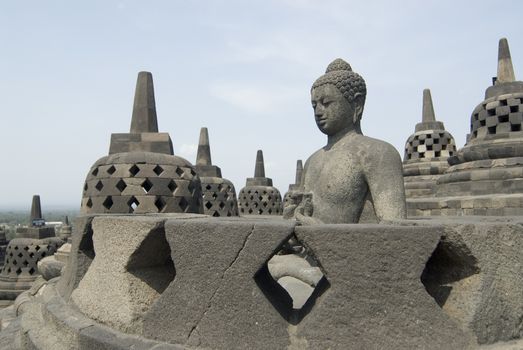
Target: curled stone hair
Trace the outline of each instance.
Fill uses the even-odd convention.
[[[324,75],[317,79],[313,84],[312,89],[328,84],[334,85],[351,104],[354,101],[356,94],[361,94],[363,99],[362,102],[365,103],[366,91],[366,85],[364,80],[360,75],[353,71],[349,63],[339,58],[338,58],[329,64]]]

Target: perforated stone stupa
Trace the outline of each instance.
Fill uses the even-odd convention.
[[[59,238],[54,237],[54,228],[45,225],[41,209],[40,197],[37,195],[33,196],[30,217],[29,226],[17,229],[16,236],[8,244],[6,250],[4,264],[0,272],[0,307],[10,305],[18,295],[29,288],[39,275],[37,267],[38,261],[47,256],[54,254],[59,247],[65,242]]]
[[[218,166],[212,164],[210,146],[207,127],[203,127],[200,131],[200,135],[195,169],[200,178],[202,189],[204,214],[215,217],[224,216],[238,216],[238,206],[235,189],[232,182],[222,177],[221,170]]]
[[[449,159],[450,168],[437,181],[436,199],[414,199],[408,202],[409,215],[523,215],[523,133],[522,129],[523,109],[523,81],[516,81],[513,68],[507,39],[503,38],[499,42],[497,75],[493,80],[493,85],[486,89],[485,98],[473,111],[470,121],[470,130],[465,146]]]
[[[16,238],[32,238],[37,239],[51,237],[55,236],[55,232],[54,227],[49,226],[45,225],[45,221],[42,214],[41,208],[40,195],[34,195],[32,199],[32,203],[29,224],[30,225],[26,226],[18,227],[16,231]]]
[[[436,181],[449,167],[447,160],[450,156],[454,156],[456,152],[456,146],[453,136],[445,130],[443,122],[437,121],[435,116],[430,89],[425,89],[423,92],[422,122],[418,123],[415,128],[415,133],[410,136],[407,141],[405,147],[405,152],[403,164],[403,170],[405,186],[406,199],[416,197],[429,197],[434,195],[435,191]]]
[[[109,155],[97,160],[89,171],[84,186],[81,213],[87,214],[96,213],[202,213],[201,183],[192,164],[183,158],[173,155],[172,143],[168,133],[158,133],[152,76],[150,72],[140,72],[138,75],[130,134],[112,134]]]
[[[272,179],[265,177],[264,159],[262,150],[257,151],[254,178],[247,178],[245,187],[241,189],[238,198],[238,204],[240,215],[247,215],[251,214],[256,215],[282,215],[282,201],[280,191],[272,186]]]

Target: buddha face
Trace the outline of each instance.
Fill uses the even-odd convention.
[[[336,87],[331,84],[327,84],[314,88],[311,92],[311,101],[314,112],[316,124],[322,133],[331,136],[343,130],[348,130],[352,129],[357,121],[357,118],[354,118],[355,114],[355,109]]]

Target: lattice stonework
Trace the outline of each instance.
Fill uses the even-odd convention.
[[[471,127],[470,140],[476,139],[487,138],[491,135],[507,134],[522,131],[523,111],[523,93],[517,93],[502,95],[490,98],[484,101],[476,107],[471,116]]]
[[[158,154],[144,160],[143,153],[114,154],[103,158],[94,164],[90,170],[84,185],[81,207],[81,213],[203,213],[201,185],[199,178],[191,165],[183,159],[174,156]]]
[[[405,147],[405,161],[412,160],[436,160],[445,159],[455,154],[456,150],[455,142],[451,134],[444,130],[424,130],[411,135],[407,141]]]
[[[238,216],[238,205],[234,185],[229,180],[215,177],[201,177],[202,185],[204,214],[216,217],[226,216]]]
[[[271,186],[249,186],[241,189],[238,199],[238,205],[241,216],[250,214],[257,215],[282,215],[282,201],[280,193],[277,189]]]
[[[43,239],[15,238],[10,241],[6,250],[5,263],[0,273],[0,277],[16,278],[19,277],[29,277],[38,275],[37,265],[38,261],[47,256],[52,256],[64,242],[63,240],[54,237]]]

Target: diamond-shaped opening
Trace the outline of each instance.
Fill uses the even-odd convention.
[[[89,198],[86,203],[86,205],[88,208],[92,208],[93,204],[91,198]]]
[[[176,190],[177,186],[175,182],[173,181],[175,180],[171,180],[168,185],[169,190],[172,192],[174,192]]]
[[[29,252],[29,257],[32,258],[34,258],[34,254],[35,255],[32,251],[30,254]]]
[[[212,216],[215,217],[220,217],[220,214],[216,211],[215,211]]]
[[[212,203],[209,201],[208,200],[205,204],[205,206],[208,210],[209,209],[212,207]]]
[[[219,205],[219,206],[222,210],[225,206],[225,203],[224,202],[220,202]]]
[[[211,190],[212,186],[209,184],[207,184],[205,188],[207,189],[205,190]]]
[[[114,204],[111,196],[109,196],[103,201],[102,205],[107,209],[110,210],[113,205]]]
[[[21,257],[19,258],[23,257],[23,253],[21,251],[18,255],[18,257]]]
[[[84,192],[88,190],[88,185],[89,184],[85,183],[84,188]]]
[[[149,179],[145,179],[142,183],[141,185],[145,193],[148,193],[151,189],[153,185],[150,181]]]
[[[102,182],[99,180],[95,186],[95,188],[99,191],[101,191],[102,190],[104,186]]]
[[[116,169],[114,165],[112,165],[107,169],[107,173],[111,175],[115,173],[116,171]]]
[[[139,205],[141,203],[133,196],[132,196],[127,203],[130,209],[130,212],[133,213]]]
[[[24,266],[28,266],[29,264],[30,263],[26,260],[24,260],[23,263]]]
[[[183,213],[184,212],[185,212],[189,204],[187,200],[186,201],[185,197],[182,197],[179,202],[179,206]]]
[[[330,284],[322,271],[319,263],[309,250],[300,243],[294,235],[289,240],[284,242],[276,249],[274,254],[259,269],[254,276],[254,280],[259,288],[284,319],[294,325],[298,324],[313,308],[317,299],[329,288]]]
[[[132,177],[136,176],[140,170],[138,166],[135,164],[133,164],[129,170],[129,171],[131,175],[131,177]]]
[[[154,203],[158,210],[158,212],[160,212],[165,208],[166,204],[165,200],[160,196],[158,196],[158,197]]]
[[[17,261],[15,260],[11,263],[16,266],[17,265]]]
[[[36,251],[38,251],[42,248],[38,245],[36,245],[35,248]]]
[[[477,260],[468,247],[448,241],[441,240],[427,262],[420,279],[429,295],[431,295],[439,306],[442,307],[447,303],[447,300],[454,304],[449,307],[462,307],[462,303],[472,297],[471,294],[475,292],[469,286],[474,286],[480,277],[480,269],[477,263]],[[457,295],[450,299],[451,294]]]
[[[121,179],[117,182],[116,187],[120,192],[123,192],[127,186],[124,180],[122,179]]]
[[[136,296],[136,298],[131,297],[131,303],[137,304],[129,310],[134,310],[141,309],[145,315],[147,310],[165,290],[174,279],[176,274],[175,266],[171,257],[171,250],[165,236],[165,229],[162,227],[150,231],[140,244],[138,248],[132,253],[127,262],[125,268],[128,273],[139,279],[145,283],[131,283],[129,292],[131,296]],[[144,294],[149,297],[143,298]]]
[[[153,170],[154,173],[159,176],[160,175],[164,172],[164,170],[160,165],[156,165],[154,169]]]
[[[35,267],[31,267],[28,272],[29,272],[30,275],[32,275],[37,271],[33,268]],[[17,272],[18,274],[18,269]]]
[[[212,196],[214,200],[215,198],[215,201],[218,196],[216,192],[213,192]]]
[[[98,167],[97,167],[90,173],[94,176],[97,176],[98,172]]]
[[[22,269],[20,267],[15,271],[17,275],[20,275],[22,273]],[[34,272],[34,268],[31,268],[29,271],[30,274],[32,275]]]
[[[24,245],[23,250],[28,251],[29,249],[29,247],[27,246],[25,246]]]
[[[175,171],[178,176],[182,177],[182,176],[184,173],[183,169],[182,169],[179,167],[177,167]]]

